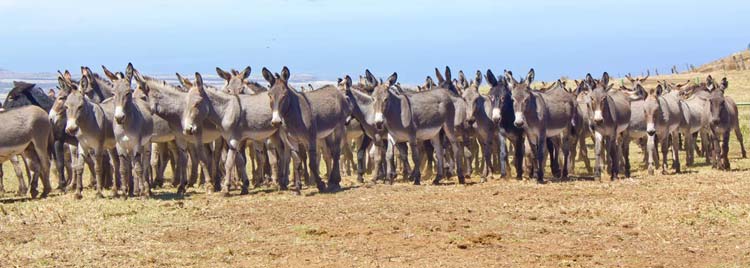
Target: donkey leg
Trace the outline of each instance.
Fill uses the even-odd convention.
[[[60,140],[54,140],[54,154],[55,166],[58,176],[58,184],[57,189],[63,191],[68,183],[65,176],[65,148],[64,141]]]
[[[721,160],[722,160],[724,164],[723,166],[724,170],[730,170],[730,163],[728,158],[729,144],[730,133],[731,132],[727,131],[723,134],[722,146],[721,153]]]
[[[20,161],[18,160],[18,156],[13,156],[8,160],[10,160],[17,178],[18,180],[18,187],[17,194],[18,196],[22,196],[26,194],[29,190],[29,188],[26,183]],[[30,177],[29,180],[31,179]]]
[[[498,135],[499,157],[500,175],[502,178],[506,178],[508,174],[508,168],[506,164],[507,163],[506,159],[508,158],[508,153],[507,149],[506,138],[502,131],[498,131]]]
[[[345,127],[346,126],[342,125],[325,139],[326,144],[329,149],[330,156],[332,159],[332,169],[329,173],[327,184],[327,192],[336,192],[341,190],[341,184],[340,186],[341,179],[340,160],[342,139],[345,135]]]
[[[618,178],[620,165],[619,160],[620,162],[619,148],[618,143],[616,137],[609,137],[607,144],[609,149],[608,149],[607,153],[609,156],[610,161],[611,169],[610,179],[613,181]]]
[[[546,155],[547,152],[545,151],[547,147],[545,142],[547,141],[546,136],[541,132],[538,138],[537,138],[535,147],[532,143],[532,148],[535,149],[536,177],[537,183],[541,184],[545,184],[544,177],[544,172],[545,168],[544,167]]]
[[[485,164],[482,166],[481,181],[482,183],[487,182],[487,178],[490,174],[491,162],[491,151],[490,142],[488,141],[482,141],[481,147],[482,153],[482,162]]]
[[[240,195],[245,195],[249,193],[249,190],[248,190],[250,182],[247,172],[247,167],[246,169],[247,161],[244,153],[239,153],[236,157],[237,162],[235,168],[239,178],[241,179],[241,190]],[[264,165],[259,165],[260,169],[258,173],[259,178],[263,178],[263,171]],[[259,157],[256,155],[259,161],[265,162],[265,157]],[[246,150],[241,150],[243,152]]]
[[[595,149],[594,147],[595,153],[594,175],[594,176],[600,180],[601,180],[602,166],[602,155],[603,137],[601,133],[597,132],[594,133],[595,145]]]
[[[674,168],[676,173],[680,173],[680,165],[679,154],[680,144],[676,143],[676,139],[673,138],[679,137],[679,133],[675,132],[675,133],[671,134],[672,140],[672,147],[673,163],[672,167]]]
[[[411,141],[410,143],[409,141],[409,147],[411,148],[412,154],[412,160],[415,164],[415,166],[412,172],[411,176],[414,182],[414,185],[420,185],[421,181],[421,168],[420,164],[423,160],[423,156],[421,151],[419,142],[415,141]]]
[[[394,181],[395,175],[396,177],[395,164],[394,157],[395,143],[389,140],[387,143],[386,152],[385,150],[386,172],[386,181],[390,182]]]
[[[311,174],[310,174],[314,180],[319,192],[326,192],[326,184],[322,180],[319,173],[319,161],[317,151],[317,141],[315,135],[308,137],[309,141],[309,148],[307,148],[309,160],[308,164],[308,168]]]
[[[625,172],[625,177],[630,179],[631,175],[631,166],[629,157],[630,149],[630,138],[626,135],[624,135],[621,142],[619,147],[621,152],[622,158],[624,162]],[[645,151],[646,154],[648,154],[648,147]]]
[[[222,186],[220,192],[225,196],[229,196],[229,190],[231,183],[230,177],[237,164],[236,159],[237,150],[236,146],[228,146],[226,161],[224,167],[225,173],[222,179]],[[229,143],[236,143],[238,142],[233,140]]]
[[[433,181],[433,185],[439,185],[440,180],[444,177],[445,171],[444,167],[445,155],[443,149],[441,138],[437,135],[430,140],[433,148],[434,148],[436,156],[436,160],[437,174]],[[415,180],[415,184],[417,184],[416,182]]]
[[[747,154],[744,145],[743,134],[742,136],[741,130],[739,126],[739,121],[736,126],[734,128],[735,135],[740,145],[741,152],[742,158],[747,158]]]
[[[406,143],[396,143],[396,148],[398,151],[398,155],[399,159],[402,164],[402,177],[405,181],[406,180],[411,177],[415,170],[419,169],[419,166],[416,162],[414,168],[412,171],[408,163],[408,144]]]
[[[98,150],[94,150],[92,157],[93,157],[95,173],[91,175],[93,175],[97,182],[96,187],[96,198],[103,198],[102,189],[104,186],[103,162],[103,157],[102,152]],[[80,195],[80,191],[78,194]]]
[[[359,142],[359,146],[357,152],[357,180],[360,184],[364,182],[364,177],[363,177],[365,170],[366,160],[365,162],[366,157],[366,153],[367,149],[370,144],[370,139],[367,135],[363,135],[361,142]]]

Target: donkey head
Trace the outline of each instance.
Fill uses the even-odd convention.
[[[219,76],[225,80],[224,87],[221,89],[225,92],[232,94],[239,94],[243,92],[250,91],[246,89],[247,85],[245,83],[251,72],[251,68],[248,66],[240,72],[233,70],[232,69],[232,73],[226,72],[220,68],[216,66],[216,71]]]
[[[285,65],[282,69],[281,74],[272,74],[268,69],[264,68],[262,72],[264,78],[269,82],[271,86],[268,92],[270,100],[270,104],[272,111],[272,117],[271,124],[275,127],[281,126],[282,120],[281,114],[286,112],[288,110],[289,104],[288,98],[289,94],[293,94],[288,82],[290,77],[290,71]]]
[[[75,135],[78,130],[78,121],[81,116],[85,113],[84,109],[86,101],[83,93],[78,90],[73,90],[68,93],[64,102],[64,108],[67,119],[65,129],[66,133],[71,135]],[[81,80],[82,83],[88,83],[88,78],[84,77]]]
[[[526,78],[521,80],[520,82],[516,81],[511,72],[509,71],[505,72],[506,79],[508,82],[513,102],[513,107],[515,118],[514,125],[517,127],[522,127],[525,123],[524,112],[529,104],[531,97],[531,88],[530,86],[534,79],[535,73],[533,67],[528,73]]]
[[[114,114],[114,119],[117,124],[123,124],[126,119],[126,109],[133,100],[132,98],[133,91],[131,87],[132,79],[134,70],[133,66],[130,62],[126,68],[126,74],[119,72],[115,74],[111,72],[104,66],[101,66],[106,76],[113,82],[114,94],[114,103],[115,107]]]
[[[481,71],[477,70],[474,81],[472,81],[471,85],[466,88],[462,93],[462,97],[465,101],[467,105],[467,118],[466,120],[468,124],[473,125],[476,120],[475,116],[479,109],[482,109],[484,104],[480,103],[482,99],[480,94],[478,90],[482,80],[482,75]]]
[[[590,117],[592,119],[594,124],[599,125],[604,121],[603,112],[606,109],[608,109],[606,100],[608,96],[607,92],[611,87],[609,84],[609,80],[610,78],[607,72],[604,72],[601,80],[597,80],[593,79],[591,75],[588,73],[584,82],[590,93],[588,94],[590,99],[589,104],[589,111],[594,114]]]
[[[63,117],[65,116],[65,103],[69,94],[74,90],[77,90],[77,85],[71,81],[68,75],[67,79],[64,74],[60,73],[58,77],[58,91],[56,95],[52,106],[49,112],[49,118],[53,124],[59,121]],[[71,74],[66,70],[65,74]]]
[[[390,95],[396,93],[392,91],[393,89],[392,87],[396,84],[398,77],[397,73],[394,72],[387,80],[385,83],[381,83],[375,87],[372,95],[373,99],[373,109],[375,113],[374,117],[374,121],[375,125],[378,130],[382,130],[384,125],[385,120],[385,116],[384,116],[387,106],[386,104]]]
[[[491,118],[494,123],[498,123],[502,118],[502,113],[501,113],[505,100],[510,101],[510,92],[508,88],[508,85],[504,77],[496,78],[492,71],[488,69],[485,76],[486,79],[491,88],[490,89],[488,97],[491,103],[492,110],[491,114]]]
[[[635,87],[636,85],[645,83],[645,81],[649,78],[650,74],[645,76],[644,78],[634,78],[629,74],[627,74],[626,77],[631,83],[631,86]]]
[[[720,90],[713,90],[709,95],[708,101],[710,116],[710,124],[713,126],[717,126],[721,122],[722,116],[722,112],[725,108],[725,101],[724,92]]]
[[[185,95],[185,104],[182,116],[182,123],[183,133],[186,135],[194,135],[198,133],[200,127],[206,119],[210,110],[210,101],[207,94],[202,77],[197,71],[195,74],[195,83],[191,82],[187,79],[183,78],[183,85],[187,87],[189,91]]]
[[[644,100],[644,105],[643,105],[645,120],[646,118],[646,131],[649,136],[652,136],[656,134],[656,127],[655,123],[657,119],[658,113],[661,112],[660,103],[659,105],[658,97],[663,91],[662,85],[657,85],[657,87],[648,91]]]

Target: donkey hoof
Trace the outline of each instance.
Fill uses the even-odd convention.
[[[95,197],[99,199],[103,199],[104,197],[104,196],[101,192],[97,192],[95,196]]]
[[[440,180],[438,179],[436,179],[432,181],[432,185],[440,185]]]
[[[31,190],[30,192],[32,200],[33,199],[35,199],[38,195],[39,194],[37,190]],[[18,195],[22,195],[24,194],[19,191],[20,194]]]
[[[73,199],[79,200],[83,198],[82,193],[78,192],[76,192],[73,197],[75,198]]]
[[[326,183],[320,182],[318,182],[317,185],[318,190],[322,193],[322,192],[326,192],[327,188],[325,184]]]
[[[538,179],[537,182],[537,184],[541,184],[542,185],[548,183],[542,179]]]
[[[329,193],[333,193],[338,192],[342,190],[341,186],[338,184],[330,184],[327,188],[327,192]]]
[[[240,195],[245,195],[249,194],[249,191],[247,187],[243,187],[241,190]]]

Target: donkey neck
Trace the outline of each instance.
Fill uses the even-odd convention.
[[[209,102],[208,108],[208,113],[207,117],[210,122],[220,127],[224,118],[229,115],[231,107],[235,107],[239,109],[239,99],[235,96],[230,95],[220,92],[209,89],[210,90],[204,90],[208,98]]]
[[[93,85],[94,97],[98,98],[98,102],[102,101],[113,96],[114,94],[114,86],[108,81],[95,74],[91,77],[94,77],[92,85]]]

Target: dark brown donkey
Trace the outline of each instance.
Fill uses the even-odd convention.
[[[345,95],[335,86],[327,86],[311,92],[300,93],[290,88],[288,83],[290,76],[289,70],[285,65],[280,74],[273,74],[267,69],[263,68],[263,76],[271,85],[268,94],[272,111],[272,118],[271,123],[275,126],[285,130],[290,141],[291,151],[295,161],[295,186],[298,192],[300,188],[299,177],[303,163],[299,162],[299,144],[307,150],[309,168],[320,192],[334,192],[340,190],[340,183],[341,179],[339,161],[342,140],[345,136],[345,120],[350,116],[352,108]],[[319,173],[319,160],[317,156],[317,140],[324,140],[333,160],[333,169],[329,171],[328,186],[321,180]]]

